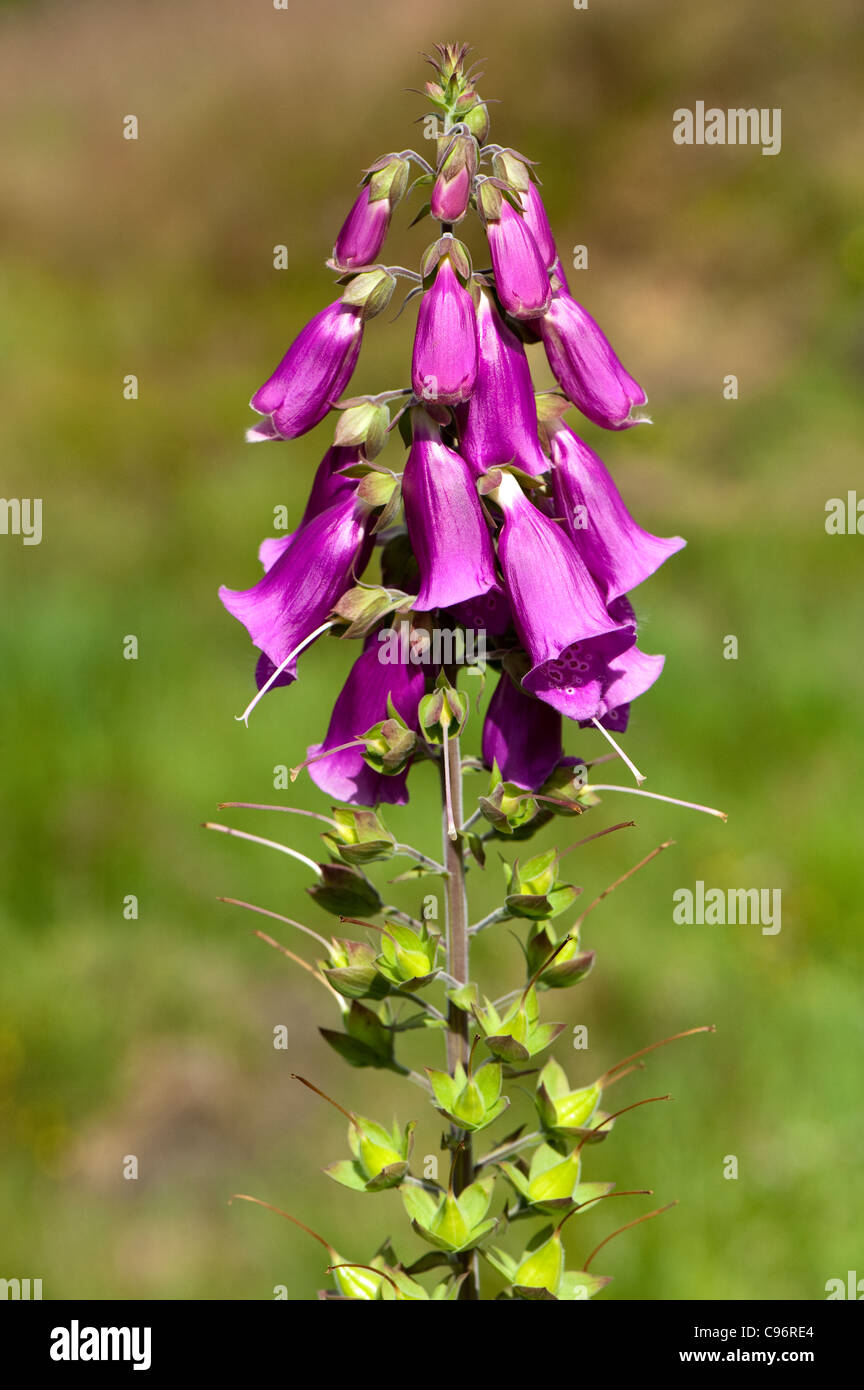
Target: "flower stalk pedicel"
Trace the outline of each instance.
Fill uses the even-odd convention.
[[[398,1245],[341,1254],[294,1216],[258,1198],[241,1198],[281,1213],[323,1246],[335,1287],[321,1297],[389,1301],[506,1299],[574,1301],[595,1296],[610,1280],[588,1270],[605,1243],[593,1219],[582,1268],[567,1269],[564,1226],[614,1197],[640,1198],[595,1174],[594,1150],[643,1106],[668,1096],[641,1096],[611,1112],[601,1108],[605,1090],[644,1067],[640,1052],[590,1082],[572,1083],[550,1051],[567,1023],[544,1020],[542,1003],[585,980],[596,959],[584,940],[589,913],[669,844],[660,845],[577,914],[581,887],[562,872],[561,858],[635,822],[605,825],[564,849],[529,850],[528,842],[541,828],[584,814],[616,790],[723,815],[640,787],[644,778],[612,735],[626,731],[633,702],[659,678],[664,658],[640,652],[630,594],[685,542],[654,537],[632,519],[604,463],[562,420],[571,405],[609,431],[635,423],[646,394],[623,368],[597,325],[569,294],[533,168],[526,156],[488,143],[489,117],[464,45],[438,46],[426,90],[437,124],[435,167],[414,150],[385,155],[369,167],[327,264],[340,277],[341,297],[311,319],[251,403],[262,417],[248,438],[265,443],[295,438],[332,416],[333,432],[296,531],[261,544],[263,575],[251,588],[219,592],[257,649],[256,694],[242,717],[296,679],[325,635],[349,647],[353,658],[319,742],[297,752],[292,778],[304,771],[335,803],[330,814],[237,801],[234,809],[297,814],[323,823],[323,858],[223,824],[207,827],[292,857],[311,875],[307,893],[340,924],[331,939],[264,904],[222,900],[299,930],[314,955],[311,961],[257,931],[325,990],[331,1015],[320,1035],[349,1067],[391,1071],[410,1082],[410,1115],[390,1127],[344,1107],[303,1076],[296,1079],[336,1108],[348,1123],[348,1146],[323,1171],[358,1198],[398,1189],[409,1227]],[[359,355],[365,320],[383,311],[403,281],[420,300],[409,381],[372,396],[343,399]],[[398,841],[379,808],[404,804],[420,763],[435,765],[441,804],[442,857]],[[486,998],[471,969],[470,941],[506,922],[522,936],[522,979],[501,999]],[[395,208],[424,185],[430,200],[414,218],[439,222],[416,270],[380,263]],[[601,731],[627,767],[638,786],[590,781],[591,762],[564,753],[565,728]],[[471,925],[466,872],[487,866],[505,860],[502,902]],[[495,679],[476,756],[463,756],[462,739],[473,718],[466,664]],[[412,1169],[414,1129],[425,1105],[443,1119],[442,1157]],[[523,341],[540,337],[562,392],[535,394]],[[403,1033],[420,1031],[431,1044],[425,1069],[406,1064]],[[378,864],[413,905],[391,904],[375,882]],[[473,807],[465,808],[465,775],[481,779]],[[435,883],[445,900],[444,923],[437,925]],[[526,1124],[526,1097],[533,1091],[535,1118]],[[493,268],[477,270],[488,242]],[[401,857],[410,867],[393,877],[391,862]],[[541,1223],[527,1238],[521,1222]]]

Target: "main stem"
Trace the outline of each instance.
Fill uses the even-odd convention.
[[[469,955],[468,910],[465,877],[464,844],[462,834],[450,838],[445,792],[445,771],[442,759],[441,778],[443,840],[443,864],[447,871],[445,882],[447,945],[447,972],[460,986],[469,980]],[[452,1075],[458,1061],[467,1066],[469,1052],[469,1016],[450,1001],[448,1006],[447,1049],[448,1069]],[[460,742],[458,736],[447,738],[445,756],[447,760],[453,821],[458,831],[463,823],[463,804]],[[453,1188],[457,1196],[473,1179],[473,1155],[470,1135],[453,1128],[453,1137],[462,1141],[454,1163]],[[476,1260],[470,1252],[464,1256],[464,1267],[467,1272],[460,1294],[462,1300],[476,1300],[478,1296]]]

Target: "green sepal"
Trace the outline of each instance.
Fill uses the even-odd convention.
[[[389,993],[391,985],[376,969],[376,950],[368,943],[349,940],[335,940],[331,957],[337,964],[328,966],[323,962],[318,963],[322,974],[339,993],[350,999],[372,998],[381,999]]]
[[[355,999],[344,1017],[346,1028],[344,1033],[320,1027],[319,1032],[328,1044],[350,1065],[357,1067],[389,1068],[394,1067],[392,1030],[382,1022],[379,1016]]]
[[[377,888],[359,869],[342,863],[325,863],[320,865],[321,880],[306,889],[307,893],[326,911],[336,916],[369,916],[379,912],[383,903]]]

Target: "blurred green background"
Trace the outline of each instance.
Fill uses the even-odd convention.
[[[637,597],[646,650],[668,653],[665,677],[637,707],[626,743],[655,790],[725,808],[729,822],[613,795],[578,827],[582,834],[636,813],[638,827],[571,855],[572,876],[592,896],[665,837],[678,843],[592,916],[586,942],[599,951],[594,974],[576,990],[549,997],[548,1016],[589,1026],[589,1055],[555,1048],[576,1083],[663,1034],[711,1021],[719,1031],[660,1052],[615,1098],[672,1091],[676,1104],[642,1109],[588,1158],[587,1175],[681,1199],[677,1210],[613,1243],[597,1263],[615,1298],[824,1298],[825,1281],[860,1266],[861,1036],[861,537],[826,535],[825,501],[861,486],[864,240],[860,82],[864,35],[855,0],[573,5],[569,1],[289,6],[209,0],[61,4],[55,0],[0,9],[4,409],[0,413],[3,495],[44,499],[43,544],[1,536],[2,938],[0,950],[0,1277],[42,1277],[45,1297],[270,1298],[277,1283],[303,1299],[322,1283],[320,1249],[276,1216],[226,1199],[240,1189],[289,1208],[356,1260],[405,1225],[395,1193],[364,1200],[331,1184],[319,1167],[346,1152],[343,1122],[288,1077],[298,1068],[361,1113],[407,1118],[422,1097],[395,1077],[345,1069],[315,1032],[336,1010],[314,981],[252,937],[253,920],[215,900],[232,894],[328,927],[303,891],[309,876],[285,857],[199,830],[220,799],[280,800],[327,809],[308,780],[275,794],[272,773],[320,737],[348,659],[332,640],[303,661],[301,683],[264,701],[247,730],[233,720],[251,695],[251,646],[216,600],[217,586],[254,583],[257,546],[281,503],[297,516],[330,427],[285,447],[245,446],[246,403],[308,317],[333,293],[324,264],[362,168],[381,153],[422,141],[419,52],[438,40],[467,39],[484,59],[494,138],[536,158],[559,247],[587,244],[590,264],[571,284],[648,391],[654,428],[604,436],[587,426],[642,524],[690,543]],[[782,153],[674,145],[672,111],[706,104],[783,108]],[[782,888],[783,932],[673,924],[672,892],[700,878],[710,886]],[[358,392],[403,384],[413,325],[413,312],[371,325],[355,380]],[[438,834],[433,777],[418,770],[410,807],[390,817],[400,836],[434,848]],[[315,823],[237,811],[233,823],[316,853]],[[568,1225],[574,1261],[641,1207],[635,1199]],[[505,988],[520,965],[517,945],[503,929],[482,939],[477,968]],[[401,208],[387,257],[413,263],[431,236]],[[471,883],[476,917],[496,900],[496,863]],[[571,732],[569,750],[599,754],[600,735]],[[435,1152],[436,1116],[421,1121],[417,1152]],[[126,114],[139,117],[138,142],[121,138]],[[123,400],[123,377],[139,376],[139,400]],[[272,1028],[285,1023],[291,1046],[275,1052]],[[139,896],[139,919],[123,919],[124,895]],[[126,1154],[138,1155],[139,1180],[122,1179]],[[139,660],[122,659],[125,635],[138,636]],[[739,660],[723,660],[725,635],[739,637]],[[728,373],[739,377],[739,400],[722,398]],[[289,268],[273,269],[273,246],[285,243]],[[722,1177],[728,1154],[739,1158],[738,1181]]]

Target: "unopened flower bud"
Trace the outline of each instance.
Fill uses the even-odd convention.
[[[443,155],[432,192],[430,209],[432,217],[442,222],[453,224],[461,221],[468,209],[477,161],[477,146],[473,137],[461,135],[450,139],[442,139]]]
[[[392,212],[405,192],[408,174],[407,160],[388,157],[386,161],[374,166],[337,237],[333,252],[333,263],[339,270],[348,270],[369,265],[377,259],[386,238]]]

